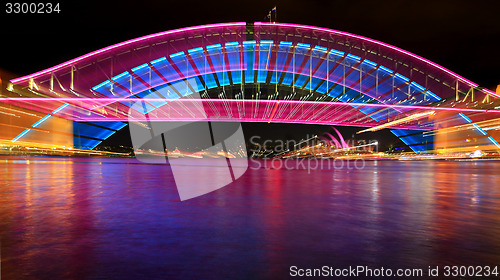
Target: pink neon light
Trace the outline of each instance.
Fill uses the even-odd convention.
[[[141,41],[147,40],[153,38],[170,34],[194,30],[198,30],[207,28],[224,27],[229,27],[243,25],[243,26],[247,24],[244,22],[236,22],[232,23],[223,23],[203,25],[183,28],[161,32],[129,40],[116,44],[112,45],[90,53],[84,55],[60,64],[44,70],[25,76],[11,80],[12,83],[17,83],[58,69],[80,61],[89,57],[94,56],[107,51],[127,45]]]
[[[195,77],[201,75],[211,74],[225,72],[224,70],[220,71],[199,71],[199,74],[193,73],[190,75],[184,75],[183,77],[179,77],[166,81],[163,80],[151,85],[145,86],[147,88],[131,92],[127,89],[125,91],[129,94],[122,97],[132,97],[138,93],[143,92],[147,90],[153,89],[157,87],[162,86],[168,83],[171,83]],[[289,69],[292,68],[288,65],[283,65],[283,70],[278,72],[296,74],[303,74],[296,69]],[[311,77],[317,78],[325,81],[329,78],[326,72],[324,76],[317,75],[315,72]],[[344,87],[360,92],[356,87],[357,84],[352,83],[349,85],[343,85]],[[374,99],[378,98],[372,94],[368,94],[370,91],[361,91],[361,93]],[[270,69],[262,69],[254,68],[254,70],[263,71],[277,71]],[[236,71],[242,71],[247,68],[242,68],[240,69],[236,69]],[[334,78],[338,78],[342,79],[344,76],[332,77]],[[386,100],[377,100],[385,104]],[[116,84],[123,87],[122,85],[112,81]],[[107,104],[101,104],[101,106],[105,106]],[[333,82],[331,83],[340,84],[337,82]],[[240,51],[239,55],[242,55],[242,52]]]
[[[280,106],[271,122],[282,123],[298,123],[371,127],[385,123],[371,120],[361,122],[356,116],[363,115],[359,112],[351,113],[347,119],[334,114],[322,114],[327,109],[339,110],[332,103],[322,102],[323,106],[313,101],[308,102],[292,101],[284,102],[253,100],[218,100],[200,99],[196,100],[184,99],[176,99],[145,115],[129,107],[125,107],[125,114],[114,114],[114,107],[106,107],[107,111],[94,112],[90,110],[80,110],[76,106],[68,112],[59,112],[52,115],[76,121],[145,121],[146,115],[148,121],[191,121],[196,120],[258,122],[268,122],[272,106]],[[407,124],[391,126],[391,128],[401,128],[421,130],[427,130],[433,127],[420,127],[420,124]],[[341,102],[340,111],[356,111],[346,104]],[[35,106],[40,102],[26,102],[24,107]],[[303,110],[296,110],[297,106]],[[85,102],[86,106],[92,103]],[[123,109],[117,112],[124,113]],[[158,103],[158,98],[153,100]],[[19,102],[13,103],[19,106]],[[123,106],[117,102],[116,105]],[[259,106],[260,103],[266,104]]]
[[[499,97],[499,95],[495,92],[488,89],[484,89],[482,90],[491,95],[493,95]]]
[[[349,147],[343,138],[340,132],[334,127],[332,127],[339,137],[340,142],[341,140],[342,148],[347,148]]]
[[[241,26],[247,24],[244,22],[236,22],[234,23],[225,23],[211,24],[177,29],[153,34],[133,39],[110,46],[87,54],[47,69],[37,72],[36,73],[11,80],[12,83],[17,83],[58,69],[95,55],[123,46],[145,40],[161,36],[187,31],[209,28],[222,27]],[[325,28],[298,24],[278,23],[255,22],[255,25],[270,26],[279,26],[297,28],[303,28],[327,32],[351,37],[374,43],[407,55],[424,62],[451,75],[460,80],[474,87],[478,87],[478,84],[474,83],[451,71],[431,61],[410,52],[383,42],[358,35],[346,32]],[[483,88],[484,92],[493,96],[500,97],[497,93]]]
[[[147,102],[159,102],[163,101],[173,103],[179,102],[180,103],[262,103],[266,104],[269,103],[273,104],[277,103],[287,105],[301,104],[329,106],[346,106],[375,107],[397,109],[395,108],[445,111],[469,112],[486,113],[500,113],[500,110],[490,109],[457,108],[453,107],[422,106],[404,105],[379,104],[371,103],[348,103],[340,102],[318,101],[281,100],[266,100],[244,99],[193,99],[189,98],[183,99],[173,99],[151,98],[136,99],[124,98],[31,98],[27,97],[23,98],[13,98],[6,97],[0,98],[0,102],[65,102],[89,102],[98,104],[100,102],[127,102],[134,103],[142,101]]]
[[[335,137],[332,134],[328,133],[324,133],[329,136],[331,140],[330,143],[332,143],[338,148],[342,148],[342,146],[339,141],[337,141]],[[328,140],[325,136],[324,139]]]
[[[376,40],[366,37],[346,32],[325,28],[298,24],[278,23],[255,22],[254,25],[273,26],[280,26],[296,28],[303,28],[322,31],[351,37],[374,43],[391,49],[396,51],[407,55],[424,62],[440,70],[445,72],[466,83],[474,87],[478,87],[479,85],[455,73],[450,70],[435,63],[429,60],[415,54],[392,45]],[[483,91],[493,96],[500,97],[497,93],[487,89],[483,89]]]
[[[378,44],[405,54],[422,61],[435,67],[455,77],[472,86],[477,87],[478,85],[445,68],[431,61],[412,53],[386,43],[376,40],[346,32],[326,28],[303,25],[297,24],[279,23],[275,24],[262,22],[255,22],[255,25],[272,26],[281,26],[297,28],[303,28],[322,31],[351,37]]]
[[[271,123],[288,123],[311,124],[329,125],[344,126],[367,127],[372,127],[380,124],[378,123],[359,123],[353,122],[331,121],[322,121],[285,119],[274,119]],[[196,119],[198,121],[210,121],[233,122],[249,122],[264,123],[268,123],[268,119],[262,119],[247,117],[249,118],[224,118],[208,117],[210,118]],[[120,121],[147,121],[142,119],[133,119],[123,118],[109,119],[89,118],[84,119],[74,119],[75,121],[92,122]],[[412,126],[391,126],[387,129],[401,129],[420,130],[418,131],[427,130],[432,130],[435,128]],[[192,122],[193,118],[156,118],[149,121],[165,121]]]

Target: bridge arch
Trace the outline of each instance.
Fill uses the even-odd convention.
[[[72,119],[75,123],[74,134],[78,148],[91,149],[125,125],[124,118],[131,102],[139,98],[177,100],[199,91],[206,105],[227,102],[233,109],[222,112],[215,106],[211,119],[251,121],[317,123],[377,127],[420,112],[455,106],[466,107],[465,103],[458,102],[468,97],[483,101],[499,97],[493,92],[485,89],[453,72],[422,57],[388,44],[361,36],[329,29],[304,25],[280,23],[252,23],[236,22],[189,27],[145,36],[113,45],[30,75],[12,80],[13,90],[22,91],[24,96],[50,98],[50,102],[31,104],[19,101],[15,104],[55,116]],[[436,127],[431,116],[388,127],[415,151],[428,151],[430,141],[423,132]],[[488,112],[484,111],[460,111],[446,112],[447,126],[464,125],[488,118]],[[42,125],[35,125],[19,133],[13,140],[17,141]],[[151,111],[160,110],[169,102],[150,101]],[[298,106],[305,106],[310,114],[290,115]],[[247,104],[261,104],[268,107],[258,110]],[[476,129],[475,133],[485,135],[483,131]],[[105,101],[84,101],[85,98]],[[234,108],[244,110],[237,114]]]

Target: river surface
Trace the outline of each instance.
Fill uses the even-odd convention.
[[[256,167],[254,162],[243,176],[226,187],[193,199],[180,201],[172,174],[167,165],[143,164],[133,159],[107,158],[85,158],[1,157],[0,162],[0,194],[1,279],[285,279],[290,277],[290,266],[305,268],[364,266],[372,268],[421,268],[426,270],[431,266],[462,265],[500,266],[500,162],[490,161],[368,161],[353,168],[325,168],[312,170]],[[199,174],[193,167],[193,175],[209,180],[208,174]],[[422,277],[414,279],[458,279],[462,278]],[[500,277],[477,277],[477,279],[500,279]]]

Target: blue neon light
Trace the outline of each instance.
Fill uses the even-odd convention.
[[[101,122],[88,122],[89,124],[93,124],[98,126],[108,128],[108,129],[117,131],[127,125],[126,123],[116,121],[103,121]]]
[[[484,135],[487,135],[487,132],[485,131],[476,124],[474,122],[473,126],[478,130],[479,130],[480,133]]]
[[[184,53],[182,50],[181,52],[175,53],[170,55],[171,58],[178,57],[176,56],[184,55]]]
[[[271,40],[261,40],[260,43],[263,44],[272,44],[275,42]]]
[[[53,115],[48,114],[50,115],[47,115],[32,125],[32,127],[36,127],[45,121]],[[12,138],[11,142],[15,142],[22,137],[31,130],[29,129],[27,129],[13,139]],[[57,113],[68,106],[70,105],[67,103],[58,108],[52,112],[53,114]]]
[[[469,123],[473,122],[472,121],[472,120],[462,113],[459,113],[459,115]]]
[[[51,113],[55,114],[57,113],[68,106],[70,105],[67,103],[63,105],[58,108]]]
[[[315,46],[314,49],[317,50],[325,52],[327,51],[327,48],[319,46]]]
[[[473,126],[483,135],[487,135],[487,132],[480,127],[476,124],[474,122]],[[460,113],[458,114],[469,123],[472,123],[472,120],[465,115],[466,114]]]
[[[22,137],[31,130],[29,129],[24,130],[21,134],[18,135],[18,136],[11,140],[11,142],[15,142]]]
[[[398,73],[396,73],[395,76],[405,81],[406,82],[410,81],[408,80],[410,79]]]
[[[36,127],[45,121],[49,118],[51,117],[51,115],[47,115],[32,125],[32,127]]]
[[[188,50],[188,53],[191,53],[189,54],[193,53],[203,51],[203,47],[199,47],[197,48],[196,48]]]
[[[98,85],[92,88],[94,90],[95,90],[99,88],[110,83],[110,82],[111,81],[107,80]]]
[[[430,95],[438,101],[442,99],[441,98],[430,91],[425,91],[427,92],[425,93]]]
[[[309,44],[297,43],[297,47],[304,48],[308,48],[306,49],[310,48],[310,45]]]
[[[357,61],[360,60],[360,57],[350,54],[348,54],[347,57]]]
[[[413,81],[409,84],[415,87],[421,91],[424,91],[425,89],[424,87]]]
[[[418,152],[415,147],[410,146],[408,142],[405,139],[401,138],[400,139],[401,141],[405,143],[408,147],[416,153],[419,154],[419,150]],[[397,134],[393,131],[395,130],[391,130],[391,132],[397,136]]]
[[[280,45],[286,45],[291,46],[292,44],[292,42],[280,41]]]
[[[243,41],[244,46],[245,45],[250,44],[256,44],[256,41],[252,40],[254,41]]]
[[[164,57],[151,61],[151,64],[153,64],[166,60],[166,57]]]
[[[86,149],[91,150],[97,146],[98,144],[102,142],[102,141],[98,140],[79,138],[81,137],[75,137],[74,142],[74,147],[78,149]]]
[[[345,53],[337,50],[331,49],[330,52],[331,54],[335,54],[339,56],[343,56],[344,54]]]
[[[393,71],[383,66],[380,66],[379,69],[390,74],[394,73],[393,72]]]
[[[487,138],[493,143],[499,148],[500,148],[500,144],[493,138],[490,136]]]
[[[377,65],[376,63],[371,61],[367,59],[365,59],[364,62],[374,67]]]
[[[409,144],[405,139],[401,138],[399,139],[402,141],[407,145],[409,145]]]
[[[229,42],[224,44],[227,46],[237,46],[240,44],[237,42]]]
[[[93,145],[88,147],[92,148],[91,149],[95,148],[96,146],[102,142],[103,141],[95,141]]]
[[[214,45],[210,45],[205,48],[209,49],[216,48],[221,48],[221,44],[216,44]]]
[[[144,64],[131,69],[133,72],[134,72],[148,66],[148,64],[146,63]]]
[[[126,71],[112,78],[114,80],[116,80],[124,76],[130,74]]]

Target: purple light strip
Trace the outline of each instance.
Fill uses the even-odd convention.
[[[346,32],[326,28],[303,25],[297,24],[279,23],[275,23],[255,22],[255,25],[270,26],[279,26],[297,28],[303,28],[321,31],[337,34],[367,41],[389,48],[396,51],[407,55],[424,62],[449,74],[469,85],[474,87],[478,87],[479,85],[433,62],[429,60],[410,52],[386,43],[376,40],[362,36]],[[500,97],[499,95],[492,91],[485,89],[483,90],[488,93],[497,97]]]
[[[170,34],[178,33],[187,31],[198,30],[207,28],[224,27],[240,26],[244,26],[247,24],[244,22],[236,22],[232,23],[223,23],[203,25],[183,28],[161,32],[152,34],[118,43],[84,55],[60,64],[44,70],[25,76],[10,80],[12,83],[16,83],[39,76],[43,74],[48,73],[77,62],[92,56],[94,56],[107,51],[127,45],[141,41]]]
[[[369,103],[348,103],[340,102],[318,101],[281,100],[266,100],[244,99],[244,103],[269,103],[274,104],[278,102],[285,105],[292,104],[297,104],[335,106],[359,106],[370,107],[412,109],[444,111],[469,112],[486,113],[500,113],[500,110],[490,109],[482,109],[462,108],[448,107],[424,106],[402,105],[381,104]],[[188,103],[193,102],[206,103],[204,102],[221,103],[241,103],[243,100],[235,99],[176,99],[154,98],[133,99],[129,98],[28,98],[6,98],[0,98],[0,102],[31,102],[35,101],[40,102],[53,102],[51,101],[70,102],[72,101],[77,102],[112,102],[137,102],[141,101],[148,102],[160,102],[158,101]]]

